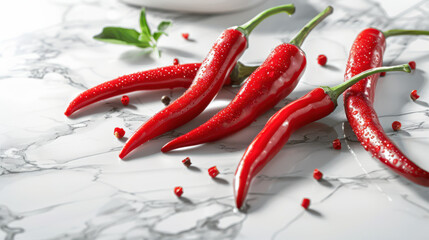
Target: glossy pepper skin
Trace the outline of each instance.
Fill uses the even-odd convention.
[[[190,121],[202,112],[215,97],[230,74],[234,66],[248,45],[247,38],[253,29],[264,19],[274,14],[282,12],[286,12],[290,14],[294,13],[295,9],[293,5],[289,4],[268,9],[262,12],[248,22],[238,27],[226,29],[218,38],[206,57],[202,63],[192,84],[184,94],[164,109],[155,115],[137,130],[126,143],[119,156],[122,160],[129,153],[140,145],[157,136],[174,129]]]
[[[290,44],[281,44],[273,50],[269,56],[261,66],[254,72],[249,77],[235,97],[227,107],[218,113],[208,121],[199,127],[186,134],[175,139],[166,144],[161,150],[165,152],[182,147],[194,145],[217,140],[238,131],[252,123],[256,118],[270,109],[292,92],[304,71],[306,64],[306,60],[305,53],[297,46]]]
[[[239,209],[242,207],[252,180],[257,173],[279,152],[294,131],[310,123],[318,120],[328,115],[333,112],[337,105],[337,97],[349,87],[367,76],[384,71],[398,71],[411,72],[409,65],[399,65],[399,66],[379,68],[366,71],[355,76],[350,80],[332,88],[328,87],[320,87],[313,90],[307,94],[285,106],[271,117],[262,130],[255,138],[246,150],[238,165],[234,178],[234,192],[236,201],[236,205]]]
[[[217,94],[231,72],[238,59],[247,47],[247,40],[244,34],[238,30],[234,29],[226,29],[217,40],[199,69],[193,82],[186,92],[180,97],[150,119],[136,131],[126,143],[119,156],[120,158],[124,158],[127,154],[140,145],[153,138],[178,127],[186,123],[191,120],[202,112]]]
[[[362,80],[344,93],[344,105],[347,118],[356,136],[366,150],[392,170],[398,174],[417,184],[429,187],[429,173],[418,166],[405,156],[399,149],[386,135],[380,123],[376,112],[373,106],[375,90],[379,75],[376,74]],[[357,37],[352,46],[347,64],[345,76],[345,82],[355,75],[371,68],[381,66],[386,43],[384,33],[376,29],[370,28],[362,31]]]
[[[116,96],[136,91],[145,90],[154,90],[180,88],[188,88],[191,84],[196,75],[201,63],[190,63],[156,68],[122,76],[112,80],[103,83],[89,89],[79,94],[76,98],[72,100],[65,112],[65,116],[69,116],[80,109],[99,101]],[[256,67],[245,66],[239,62],[234,68],[233,72],[227,78],[224,85],[239,85]]]
[[[304,27],[291,42],[282,44],[275,48],[261,66],[251,74],[238,93],[228,106],[222,110],[201,126],[184,135],[177,138],[166,144],[161,150],[165,152],[178,148],[218,140],[242,129],[249,125],[259,116],[275,106],[279,102],[291,93],[296,86],[305,69],[306,63],[305,53],[300,48],[301,44],[312,29],[333,12],[333,8],[329,5],[325,10],[320,13],[308,23]]]
[[[263,129],[252,142],[246,150],[236,170],[234,181],[234,190],[237,208],[241,208],[243,204],[249,188],[251,181],[256,174],[278,153],[288,140],[292,133],[305,125],[318,120],[330,114],[335,109],[335,105],[331,99],[322,88],[316,88],[301,98],[289,104],[271,117]]]

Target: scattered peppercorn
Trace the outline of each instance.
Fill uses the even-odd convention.
[[[304,209],[308,209],[310,204],[310,199],[306,198],[305,197],[302,201],[301,205]]]
[[[181,197],[183,193],[183,188],[180,186],[178,186],[174,188],[174,192],[177,197]]]
[[[186,157],[186,158],[182,160],[182,162],[186,167],[190,167],[192,163],[191,162],[190,158],[188,157]]]
[[[121,101],[124,106],[127,106],[129,103],[129,97],[127,95],[123,95],[125,96],[122,96]]]
[[[119,139],[121,139],[125,134],[125,133],[124,129],[116,127],[114,130],[114,135]]]
[[[411,61],[408,63],[411,69],[414,70],[416,69],[416,62],[415,61]]]
[[[417,90],[413,90],[410,94],[411,99],[414,101],[415,101],[420,97],[417,93]]]
[[[341,141],[339,139],[335,139],[332,143],[334,149],[339,150],[341,149]]]
[[[401,126],[401,123],[398,121],[394,121],[392,124],[392,128],[395,132],[396,131],[400,130]]]
[[[327,57],[324,55],[322,54],[318,56],[317,60],[318,64],[322,66],[326,65],[327,61]]]
[[[314,169],[313,175],[314,179],[318,180],[322,179],[323,175],[324,174],[317,169]]]
[[[182,37],[187,40],[189,39],[189,33],[182,33]]]
[[[173,63],[173,65],[178,65],[179,64],[179,60],[176,58],[174,58]]]
[[[216,166],[214,166],[208,169],[208,171],[209,175],[213,178],[215,178],[219,173],[219,171]]]
[[[162,95],[161,102],[166,106],[168,106],[169,105],[171,100],[168,96],[164,95],[163,97]]]
[[[386,72],[381,72],[380,75],[382,77],[384,77],[386,74]]]

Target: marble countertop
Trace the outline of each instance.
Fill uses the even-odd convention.
[[[174,24],[169,31],[169,36],[160,40],[161,58],[132,47],[102,43],[91,39],[105,26],[138,27],[139,8],[114,0],[103,1],[19,0],[0,10],[2,31],[0,38],[0,230],[0,238],[11,239],[319,239],[426,239],[429,234],[429,189],[413,184],[393,173],[366,152],[356,139],[346,120],[342,104],[331,115],[296,132],[282,150],[254,181],[247,201],[249,208],[243,213],[234,208],[232,181],[236,166],[247,146],[274,112],[318,85],[334,85],[342,82],[348,52],[355,37],[362,29],[370,26],[382,29],[403,28],[429,29],[429,2],[417,0],[401,1],[362,0],[348,1],[309,0],[296,2],[296,14],[290,18],[283,15],[274,16],[259,26],[250,37],[250,46],[241,59],[246,64],[260,64],[276,45],[289,41],[304,24],[329,4],[335,8],[334,13],[313,31],[302,46],[307,55],[308,63],[306,71],[294,92],[275,108],[259,118],[248,128],[225,139],[183,151],[162,154],[159,150],[163,144],[201,124],[230,101],[238,89],[225,87],[208,108],[192,122],[149,142],[129,161],[119,161],[118,154],[124,143],[112,135],[114,127],[124,127],[127,138],[148,118],[163,108],[160,98],[166,94],[175,100],[184,90],[147,91],[130,94],[131,104],[126,107],[121,105],[118,97],[95,104],[71,118],[65,117],[63,113],[70,101],[83,90],[121,75],[171,64],[175,57],[182,63],[201,61],[220,32],[227,27],[242,23],[263,9],[286,2],[273,0],[245,11],[218,15],[196,15],[148,10],[148,21],[154,24],[164,19],[172,20]],[[416,60],[418,69],[412,74],[390,73],[379,81],[375,106],[386,132],[411,159],[428,171],[429,117],[429,37],[399,36],[387,40],[385,66]],[[316,167],[324,173],[326,181],[322,184],[312,179],[312,172]],[[217,181],[208,176],[207,169],[215,164],[220,171]],[[320,53],[328,56],[328,66],[318,66],[316,59]],[[312,199],[311,210],[306,211],[299,205],[304,197]],[[389,125],[396,120],[402,121],[403,130],[394,133]],[[173,193],[173,188],[179,185],[184,187],[184,198],[178,199]],[[187,170],[180,161],[189,155],[195,167]],[[337,138],[341,139],[343,147],[340,151],[333,150],[330,143]],[[408,94],[414,89],[419,89],[420,101],[412,102]],[[180,35],[187,31],[193,41],[186,41]]]

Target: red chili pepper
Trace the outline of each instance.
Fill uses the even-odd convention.
[[[323,175],[323,174],[320,170],[316,169],[314,169],[313,174],[313,178],[317,180],[318,180],[322,179]]]
[[[387,73],[384,72],[380,73],[380,77],[384,77],[386,74]]]
[[[125,96],[122,96],[121,101],[124,106],[127,106],[129,103],[129,97],[127,95],[123,95]]]
[[[429,186],[429,172],[422,169],[404,155],[399,149],[386,135],[380,123],[376,112],[373,107],[375,89],[379,75],[372,75],[352,87],[344,93],[344,100],[345,112],[352,129],[363,146],[368,151],[382,163],[398,174],[406,178],[411,181],[424,186]],[[376,29],[370,28],[362,31],[357,37],[352,46],[347,64],[345,76],[346,81],[353,76],[373,67],[381,66],[383,59],[383,55],[386,43],[385,38],[397,35],[429,35],[429,31],[409,30],[393,30],[382,32]]]
[[[341,141],[339,139],[335,139],[332,144],[334,149],[339,150],[341,149]]]
[[[178,127],[188,122],[200,114],[208,105],[217,94],[234,67],[239,58],[247,47],[247,37],[251,32],[263,19],[276,13],[285,12],[292,14],[295,9],[293,5],[283,5],[266,10],[242,26],[226,29],[218,38],[202,64],[190,88],[180,97],[150,119],[137,130],[126,143],[119,156],[122,160],[126,156],[133,150],[142,144],[153,138]]]
[[[410,98],[414,101],[415,101],[420,97],[417,93],[417,90],[413,90],[410,94]]]
[[[399,131],[401,127],[401,123],[398,121],[394,121],[392,124],[392,129],[395,131]]]
[[[195,77],[197,72],[201,65],[200,63],[191,63],[172,66],[162,67],[135,73],[119,77],[115,79],[101,84],[87,90],[78,95],[69,105],[65,112],[65,116],[69,116],[76,111],[84,107],[96,102],[112,97],[135,91],[144,90],[166,89],[179,88],[187,88],[191,85],[192,81]],[[246,66],[238,62],[230,76],[227,80],[224,85],[240,85],[242,81],[257,68]]]
[[[384,71],[401,71],[412,72],[408,65],[399,65],[401,66],[379,68],[370,70],[357,75],[348,81],[341,84],[335,87],[320,87],[311,91],[304,96],[292,102],[273,115],[266,124],[260,133],[256,137],[246,150],[237,168],[234,179],[234,189],[237,208],[241,208],[247,194],[252,178],[279,152],[294,131],[310,123],[318,120],[330,114],[336,108],[338,96],[349,87],[360,80],[370,75]]]
[[[319,55],[317,59],[319,65],[323,66],[326,65],[327,61],[327,57],[324,55]]]
[[[218,140],[234,133],[244,128],[252,123],[256,118],[275,106],[279,102],[292,92],[303,73],[306,65],[306,59],[305,54],[300,48],[305,38],[312,29],[325,18],[333,12],[332,7],[328,7],[308,23],[289,44],[282,44],[275,48],[261,66],[251,74],[235,97],[227,107],[219,112],[205,123],[197,128],[167,143],[161,150],[165,152],[178,148],[195,145]]]

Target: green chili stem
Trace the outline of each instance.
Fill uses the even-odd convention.
[[[283,5],[271,8],[264,11],[260,13],[256,16],[246,23],[236,28],[240,30],[248,37],[249,35],[256,26],[261,22],[268,17],[278,13],[285,12],[291,15],[295,12],[295,6],[292,4],[286,4],[288,5]]]
[[[384,31],[383,33],[386,38],[391,36],[406,35],[429,35],[429,31],[421,30],[411,30],[395,29],[391,29],[393,30]]]
[[[324,86],[322,87],[325,91],[331,98],[334,103],[336,104],[338,97],[347,89],[356,83],[365,78],[371,75],[382,72],[399,71],[410,73],[411,71],[409,64],[402,64],[404,65],[400,65],[388,67],[381,67],[370,69],[359,74],[354,76],[347,81],[338,85],[334,87],[328,87]]]
[[[313,29],[322,21],[333,12],[333,8],[329,5],[327,8],[316,16],[302,28],[298,34],[290,41],[290,44],[300,47],[305,39],[311,31]]]
[[[231,85],[234,86],[241,85],[247,77],[253,73],[259,66],[248,66],[238,61],[232,72],[230,76],[231,78]]]

